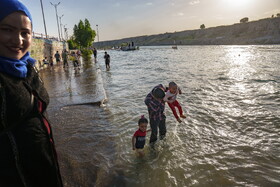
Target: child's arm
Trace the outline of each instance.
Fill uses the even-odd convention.
[[[178,89],[179,94],[182,94],[182,92],[179,86]]]
[[[163,99],[164,102],[168,102],[168,98],[166,94],[165,97]]]
[[[134,135],[132,138],[132,149],[135,150],[136,137]]]
[[[168,90],[165,94],[165,96],[163,100],[166,102],[169,102],[167,101],[171,102],[169,101],[172,96],[171,95],[169,91]]]

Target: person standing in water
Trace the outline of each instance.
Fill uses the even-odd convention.
[[[96,63],[97,61],[97,52],[96,48],[93,49],[93,53],[95,60]]]
[[[104,56],[106,69],[110,69],[110,56],[106,51]]]
[[[157,140],[158,133],[158,129],[159,129],[160,139],[164,138],[166,134],[166,117],[164,113],[165,107],[165,101],[164,103],[163,99],[165,96],[165,89],[162,84],[160,84],[153,88],[153,89],[146,97],[144,102],[147,106],[149,115],[150,125],[152,131],[150,139],[150,144],[154,144]]]
[[[32,40],[32,20],[31,15],[27,8],[18,0],[1,0],[0,5],[1,9],[0,14],[0,151],[0,187],[61,187],[63,186],[58,163],[51,126],[46,114],[46,109],[49,103],[49,96],[34,66],[35,60],[30,57],[29,50]]]
[[[63,68],[64,67],[68,66],[67,67],[69,66],[68,61],[68,53],[65,48],[62,53],[63,64]]]
[[[60,59],[61,57],[58,51],[57,51],[54,56],[56,60],[56,63],[59,64],[60,63]]]
[[[142,157],[145,155],[143,149],[145,145],[146,135],[146,133],[150,131],[151,130],[147,130],[148,120],[143,116],[138,120],[138,124],[139,128],[134,134],[132,138],[132,149],[135,150],[136,150],[137,154]]]

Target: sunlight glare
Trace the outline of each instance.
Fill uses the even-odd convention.
[[[248,7],[252,2],[252,0],[223,0],[225,4],[229,7],[235,8],[240,7]]]

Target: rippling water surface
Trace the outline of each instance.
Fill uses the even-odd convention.
[[[107,72],[102,58],[103,52],[99,51],[98,57],[108,101],[104,109],[110,111],[109,116],[116,153],[113,160],[107,165],[118,177],[114,186],[149,186],[154,187],[161,186],[280,186],[280,89],[280,45],[273,46],[179,46],[178,50],[174,50],[169,47],[142,47],[137,51],[126,52],[118,51],[108,51],[111,57],[111,70]],[[131,137],[137,129],[137,120],[143,113],[148,117],[147,109],[143,101],[148,92],[155,86],[161,83],[167,86],[169,81],[175,81],[181,88],[184,93],[177,97],[188,117],[180,124],[176,121],[166,104],[167,126],[167,137],[165,141],[159,141],[155,150],[151,150],[147,144],[146,148],[146,156],[142,159],[136,157],[132,150],[131,143]]]

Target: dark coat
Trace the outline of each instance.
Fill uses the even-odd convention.
[[[37,72],[31,65],[28,65],[28,73],[27,78],[17,78],[0,72],[0,186],[3,187],[19,187],[23,186],[30,187],[58,187],[62,186],[61,178],[50,125],[45,115],[45,111],[49,102],[49,97]]]

